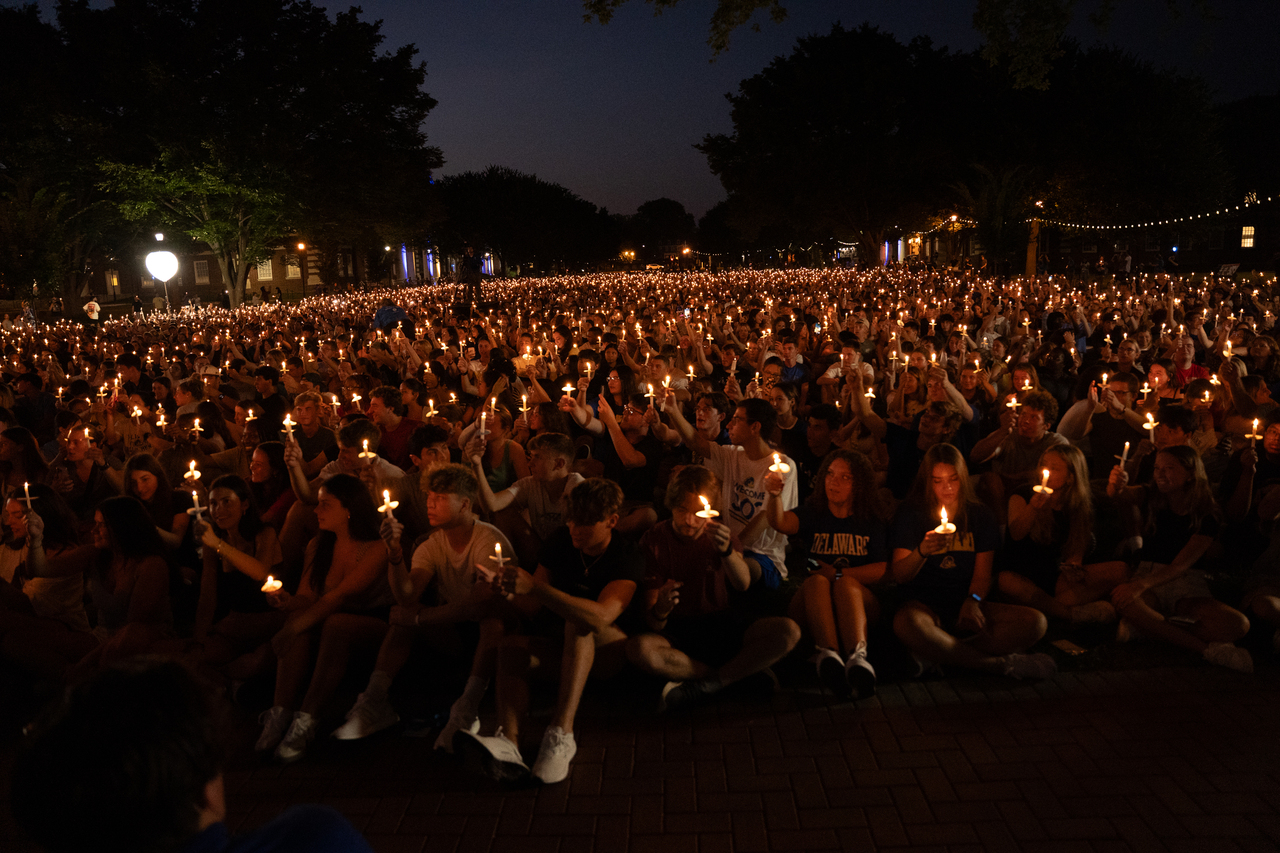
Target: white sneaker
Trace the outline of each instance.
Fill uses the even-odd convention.
[[[1004,675],[1019,679],[1044,679],[1057,672],[1057,664],[1049,655],[1041,653],[1027,655],[1023,654],[1011,654],[1004,657]]]
[[[282,706],[274,706],[260,714],[259,721],[264,726],[261,734],[255,745],[255,751],[264,752],[274,749],[278,745],[288,728],[291,721],[291,714]]]
[[[852,693],[859,699],[867,698],[875,695],[876,689],[876,674],[874,669],[867,659],[865,643],[859,643],[845,665],[845,678]]]
[[[1108,601],[1101,600],[1072,607],[1070,617],[1073,623],[1108,623],[1117,622],[1118,614],[1114,606]]]
[[[314,739],[318,726],[318,720],[310,714],[299,711],[294,714],[288,732],[280,742],[275,751],[275,757],[285,763],[291,763],[303,757],[310,741]]]
[[[332,733],[332,737],[343,740],[355,740],[364,738],[397,724],[400,719],[385,696],[382,700],[371,699],[367,692],[360,694],[355,704],[346,716],[347,722]]]
[[[850,688],[846,673],[846,665],[837,652],[824,647],[818,649],[811,660],[814,664],[820,683],[836,697],[842,699],[850,698]]]
[[[532,772],[535,777],[544,783],[551,784],[563,781],[569,774],[570,764],[576,753],[576,743],[573,733],[563,731],[559,726],[551,726],[546,731],[536,760]]]
[[[1250,654],[1247,650],[1226,642],[1210,643],[1203,653],[1203,658],[1211,663],[1241,672],[1252,673],[1255,668]]]
[[[454,736],[461,731],[465,731],[473,735],[479,734],[480,722],[477,717],[472,717],[469,721],[464,717],[451,715],[434,743],[434,749],[443,751],[449,754],[453,754]]]
[[[454,752],[462,757],[467,766],[477,772],[497,781],[516,781],[526,778],[531,770],[524,762],[517,745],[504,736],[500,726],[493,736],[485,737],[462,729],[455,734],[453,744]]]

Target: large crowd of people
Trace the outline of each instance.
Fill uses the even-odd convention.
[[[598,274],[485,284],[476,292],[443,285],[274,304],[41,325],[25,320],[5,330],[0,443],[5,499],[0,564],[0,655],[39,682],[73,682],[140,654],[177,657],[233,694],[245,681],[275,682],[256,748],[284,762],[302,759],[320,733],[354,741],[399,724],[396,680],[444,677],[440,661],[460,662],[454,700],[434,744],[497,779],[565,780],[574,756],[578,704],[590,679],[648,679],[656,707],[673,712],[739,682],[770,690],[780,660],[798,654],[835,701],[874,695],[878,677],[920,677],[943,666],[1036,680],[1056,671],[1043,638],[1078,631],[1173,645],[1212,664],[1251,672],[1254,655],[1280,648],[1280,428],[1276,282],[1163,276],[1075,283],[1048,276],[997,281],[972,273],[795,269],[714,273]],[[543,732],[527,732],[532,691],[542,682],[555,692],[554,710]],[[344,720],[332,719],[332,702],[353,678],[365,685]]]

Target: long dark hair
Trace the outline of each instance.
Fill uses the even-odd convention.
[[[828,453],[821,463],[814,480],[815,486],[806,502],[811,508],[825,513],[829,508],[826,494],[825,481],[831,464],[838,459],[848,464],[853,480],[852,504],[850,518],[857,521],[884,520],[886,513],[877,491],[872,464],[866,455],[857,450],[838,448]]]
[[[173,488],[163,468],[155,457],[149,453],[139,453],[130,458],[126,464],[125,473],[125,491],[134,497],[131,474],[136,471],[144,471],[153,475],[157,481],[157,487],[152,500],[142,502],[155,524],[166,530],[171,530],[174,512],[173,499]]]
[[[164,557],[167,549],[143,503],[133,496],[116,496],[102,501],[97,508],[110,534],[114,548],[130,559],[141,559],[153,556]],[[111,553],[104,553],[99,559],[100,566],[110,562]]]
[[[45,477],[49,467],[33,434],[26,427],[16,426],[4,430],[0,435],[18,446],[21,458],[21,464],[25,475],[31,480],[39,480]]]
[[[60,494],[51,487],[43,483],[31,483],[27,487],[33,502],[32,508],[40,517],[44,523],[43,541],[46,550],[75,546],[80,543],[79,522],[75,514]],[[20,488],[10,489],[8,499],[17,501],[25,507],[25,492]]]
[[[366,487],[357,477],[347,474],[338,474],[325,481],[321,488],[337,499],[350,514],[349,535],[353,540],[369,542],[380,539],[380,521],[376,507]],[[323,591],[325,581],[331,568],[337,540],[336,533],[321,530],[316,538],[316,551],[311,576],[311,588],[318,594]]]
[[[243,509],[242,516],[237,526],[238,533],[247,541],[253,542],[256,536],[265,526],[249,485],[240,475],[228,474],[218,478],[209,486],[210,495],[214,489],[224,488],[232,491],[242,503]],[[210,522],[219,533],[226,534],[211,519]]]
[[[223,438],[224,448],[231,448],[237,445],[230,433],[223,413],[218,404],[210,400],[203,400],[197,404],[196,413],[201,422],[201,437],[207,437],[211,432]]]
[[[285,445],[277,440],[258,443],[253,452],[262,451],[267,458],[271,476],[263,483],[249,482],[249,488],[259,508],[270,508],[275,502],[290,486],[289,474],[284,461]]]

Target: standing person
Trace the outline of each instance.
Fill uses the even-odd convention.
[[[95,298],[91,295],[89,301],[82,307],[87,316],[90,326],[95,327],[99,326],[99,318],[101,307]]]
[[[627,630],[639,626],[627,613],[644,574],[644,558],[634,544],[614,534],[623,500],[621,488],[611,481],[593,477],[570,493],[569,523],[544,544],[534,573],[510,565],[493,578],[493,590],[505,596],[530,596],[555,617],[539,636],[507,637],[499,652],[497,677],[498,717],[500,723],[493,736],[481,736],[462,729],[455,735],[454,747],[471,765],[496,780],[517,780],[531,775],[547,784],[565,780],[577,750],[573,724],[588,677],[614,675],[624,667]],[[560,686],[557,703],[532,770],[524,762],[519,747],[519,729],[528,712],[530,679],[557,679]]]
[[[1000,531],[992,511],[977,500],[964,458],[953,445],[939,444],[927,451],[908,501],[897,511],[890,540],[893,547],[890,575],[904,601],[894,619],[894,632],[918,661],[920,675],[929,664],[953,665],[1021,678],[1045,678],[1057,669],[1049,655],[1022,653],[1041,638],[1048,628],[1044,615],[1029,607],[987,601],[993,582],[993,559],[1000,542]],[[937,530],[943,511],[950,529]]]
[[[468,308],[479,300],[479,287],[481,280],[482,259],[476,255],[474,247],[467,246],[458,265],[458,284],[465,287],[463,304]]]
[[[135,294],[132,301],[131,311],[134,316],[141,314],[143,310],[143,304],[139,294]]]

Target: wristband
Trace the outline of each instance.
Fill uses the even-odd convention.
[[[983,597],[975,593],[971,593],[969,597],[979,603],[983,603]]]
[[[719,556],[723,559],[728,558],[733,552],[732,544],[730,543],[724,551],[719,552]]]

